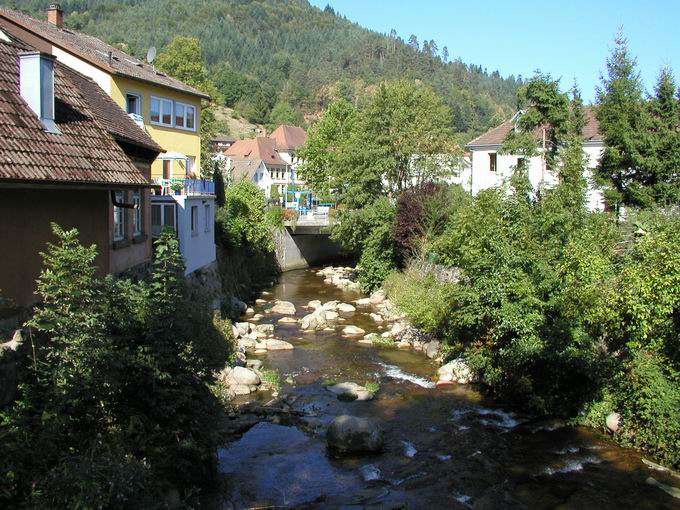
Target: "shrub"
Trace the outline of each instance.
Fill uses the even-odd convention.
[[[266,200],[264,192],[254,183],[246,180],[242,180],[229,186],[225,194],[225,205],[216,210],[216,221],[219,241],[228,246],[243,248],[252,252],[260,251],[265,252],[270,252],[274,250],[274,242],[271,230],[276,227],[268,221],[266,213]]]
[[[65,231],[54,225],[54,231],[59,240],[43,254],[45,265],[37,285],[43,301],[31,321],[35,350],[20,397],[12,407],[3,410],[0,425],[0,458],[3,462],[0,481],[0,500],[5,506],[21,508],[162,508],[162,496],[170,486],[178,489],[187,502],[214,478],[218,441],[217,428],[221,407],[208,388],[212,376],[204,365],[210,356],[226,356],[211,362],[223,366],[229,348],[218,351],[209,347],[205,339],[210,323],[208,309],[188,308],[183,266],[174,234],[166,230],[158,240],[151,284],[112,279],[98,280],[95,275],[96,248],[79,245],[76,230]],[[224,345],[230,345],[223,325],[210,333]]]

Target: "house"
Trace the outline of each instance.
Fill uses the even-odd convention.
[[[147,270],[152,258],[150,208],[151,164],[163,149],[144,131],[90,78],[64,65],[51,54],[38,51],[28,42],[0,28],[0,238],[9,246],[0,256],[0,292],[6,309],[27,308],[39,299],[34,293],[43,261],[40,254],[55,238],[51,231],[51,222],[56,223],[67,229],[78,228],[82,244],[98,246],[96,262],[99,274],[141,273]]]
[[[288,185],[292,183],[291,167],[278,153],[275,140],[265,137],[256,137],[258,138],[237,141],[223,153],[228,157],[228,168],[233,181],[247,179],[256,183],[264,192],[268,200],[272,198],[272,192],[279,197],[283,196]]]
[[[226,135],[217,135],[210,140],[211,149],[214,154],[222,154],[230,147],[236,142],[236,138]]]
[[[166,152],[152,166],[152,177],[157,180],[184,179],[200,173],[200,126],[201,100],[208,100],[209,96],[186,84],[159,71],[150,63],[138,59],[94,37],[64,27],[64,13],[58,4],[51,4],[47,13],[47,21],[42,21],[0,6],[0,29],[16,36],[30,44],[39,51],[53,55],[61,63],[94,80],[113,101],[131,115]]]
[[[475,194],[481,190],[501,185],[509,177],[520,162],[525,163],[532,186],[537,189],[541,186],[555,186],[559,180],[556,170],[548,168],[546,159],[542,154],[531,158],[527,161],[519,155],[498,154],[508,133],[514,129],[520,112],[511,119],[490,130],[465,145],[470,153],[468,167],[462,170],[456,181]],[[592,210],[603,210],[605,206],[603,195],[593,182],[593,171],[598,165],[604,149],[604,143],[593,107],[584,107],[586,122],[583,131],[583,150],[587,158],[587,166],[585,176],[588,182],[588,207]],[[545,129],[537,128],[534,132],[539,149],[544,146]]]

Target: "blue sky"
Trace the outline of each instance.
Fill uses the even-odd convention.
[[[451,56],[485,67],[489,71],[498,70],[504,77],[511,74],[529,77],[536,68],[560,78],[563,88],[568,89],[575,78],[581,88],[584,99],[589,102],[595,98],[595,89],[619,27],[623,27],[631,51],[638,59],[638,64],[645,87],[651,92],[660,68],[665,65],[675,67],[675,77],[680,73],[680,0],[658,0],[644,1],[622,0],[561,1],[541,0],[467,0],[311,0],[312,4],[322,8],[329,4],[339,13],[367,28],[385,33],[394,28],[405,41],[414,33],[420,41],[434,39],[440,49],[447,45]]]

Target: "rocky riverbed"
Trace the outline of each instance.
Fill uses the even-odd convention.
[[[617,447],[596,431],[573,427],[549,417],[522,416],[485,397],[474,386],[474,377],[463,360],[453,360],[442,366],[441,344],[413,329],[383,293],[361,296],[351,267],[286,272],[276,286],[265,291],[252,305],[243,304],[244,316],[233,326],[239,347],[239,366],[219,374],[240,409],[232,414],[225,446],[218,454],[226,488],[222,508],[599,508],[676,508],[680,506],[671,489],[680,484],[671,474],[648,467],[636,452]],[[282,386],[273,387],[266,371],[277,370]]]

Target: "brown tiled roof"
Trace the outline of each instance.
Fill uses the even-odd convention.
[[[262,160],[254,160],[232,159],[230,168],[232,179],[236,181],[245,179],[246,180],[252,180],[257,168],[260,164]]]
[[[231,136],[227,135],[215,135],[210,141],[214,143],[234,143],[237,139]]]
[[[165,152],[163,148],[155,142],[147,132],[136,124],[95,82],[79,73],[63,66],[62,70],[68,75],[69,80],[77,86],[90,106],[91,111],[96,112],[97,119],[117,140],[142,147],[158,153]]]
[[[268,136],[276,141],[276,145],[279,150],[294,150],[304,145],[307,140],[307,135],[304,129],[298,127],[286,125],[281,125]]]
[[[234,159],[248,160],[255,161],[260,160],[264,161],[266,165],[280,165],[285,166],[287,164],[277,152],[274,139],[259,137],[254,139],[238,140],[224,152],[225,155],[230,156]]]
[[[203,98],[210,99],[208,95],[178,80],[158,71],[151,65],[125,53],[119,49],[89,35],[77,32],[67,28],[60,28],[45,21],[35,19],[23,13],[0,7],[0,22],[11,22],[56,46],[111,74],[151,83]]]
[[[30,48],[20,43],[6,43],[0,39],[0,181],[19,182],[38,182],[54,184],[101,185],[108,186],[147,186],[151,183],[126,155],[110,133],[97,120],[82,92],[78,87],[78,80],[73,80],[74,73],[56,62],[55,67],[55,122],[62,134],[48,133],[41,122],[19,94],[19,51]]]
[[[505,122],[474,139],[465,146],[469,147],[474,146],[502,145],[506,136],[514,128],[514,121],[510,120]],[[586,141],[602,141],[603,137],[599,132],[599,124],[595,116],[594,108],[587,105],[584,109],[586,124],[583,130],[583,135]],[[534,132],[538,141],[542,137],[541,128],[537,128]]]

